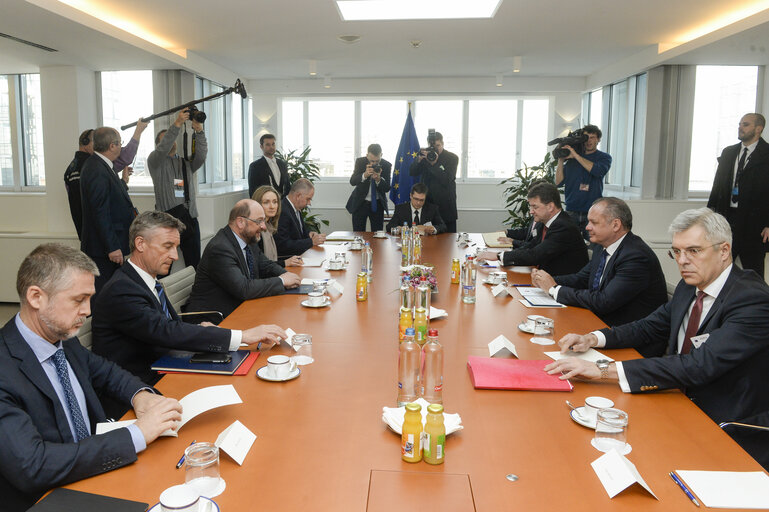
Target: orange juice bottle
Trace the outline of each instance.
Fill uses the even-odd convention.
[[[417,307],[415,311],[414,318],[414,326],[416,333],[416,342],[421,346],[425,344],[427,340],[427,330],[428,326],[427,313],[424,307]]]
[[[406,329],[413,327],[412,312],[410,308],[400,307],[399,332],[399,341],[403,342],[406,331]]]
[[[402,458],[404,461],[414,463],[422,460],[422,443],[421,441],[423,428],[422,426],[421,405],[412,402],[405,405],[406,410],[402,430]]]
[[[445,442],[446,434],[443,413],[443,406],[440,404],[430,404],[427,409],[428,412],[424,429],[424,434],[423,453],[425,462],[429,464],[443,464],[445,457]]]

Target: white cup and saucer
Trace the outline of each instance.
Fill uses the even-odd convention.
[[[525,321],[518,325],[519,330],[532,334],[536,333],[535,332],[537,321],[540,318],[544,318],[540,315],[533,314],[535,315],[528,315]]]
[[[488,284],[495,285],[501,284],[507,277],[507,273],[503,271],[495,271],[489,273],[487,278],[485,282]]]
[[[288,381],[298,377],[301,372],[296,363],[289,356],[283,355],[272,355],[267,360],[267,365],[262,367],[257,370],[257,377],[263,380],[278,382]]]
[[[300,303],[303,306],[313,308],[319,308],[324,307],[330,305],[331,301],[330,298],[323,293],[319,291],[314,291],[309,293],[308,294],[308,298]]]
[[[328,269],[331,270],[344,270],[345,266],[345,261],[343,260],[337,259],[333,259],[328,261]]]
[[[185,484],[181,484],[168,488],[161,493],[159,503],[151,507],[148,512],[217,512],[220,510],[217,504],[209,498],[199,495],[192,486]]]
[[[383,231],[376,231],[373,236],[375,238],[386,238],[386,232],[382,230]]]
[[[597,396],[586,397],[584,406],[578,407],[570,411],[570,416],[576,423],[589,428],[595,429],[597,420],[597,415],[599,410],[611,408],[614,406],[614,402],[608,398]]]

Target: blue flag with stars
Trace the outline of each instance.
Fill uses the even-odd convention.
[[[414,182],[419,181],[419,177],[410,177],[409,172],[410,166],[419,153],[420,147],[413,121],[410,109],[409,108],[401,139],[395,160],[390,192],[389,196],[392,201],[396,205],[409,201],[410,190]]]

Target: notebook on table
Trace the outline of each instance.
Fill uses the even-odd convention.
[[[201,373],[211,374],[232,375],[236,372],[245,359],[252,353],[248,350],[240,350],[233,352],[229,352],[232,360],[228,363],[191,363],[189,355],[178,357],[167,355],[162,357],[153,363],[151,369],[155,371],[166,372]]]
[[[32,507],[28,512],[101,512],[105,511],[114,512],[144,512],[150,507],[148,503],[126,500],[68,489],[58,487]]]
[[[552,361],[541,360],[501,359],[469,356],[467,365],[474,388],[479,389],[557,391],[573,391],[573,385],[567,380],[560,380],[558,375],[549,375],[542,369]]]

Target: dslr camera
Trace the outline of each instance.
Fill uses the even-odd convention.
[[[196,106],[193,105],[187,108],[187,110],[189,113],[189,121],[195,121],[201,123],[205,122],[207,117],[205,113],[199,110]]]
[[[557,138],[548,142],[548,146],[557,144],[556,148],[551,152],[555,159],[568,157],[571,153],[562,147],[565,145],[572,147],[577,154],[582,155],[584,152],[584,144],[588,139],[588,134],[581,129],[569,132],[566,137]]]
[[[427,148],[420,148],[420,151],[427,151],[426,160],[432,164],[436,162],[438,158],[438,154],[435,148],[435,144],[437,140],[435,128],[428,129],[428,134],[427,138],[428,146]]]

